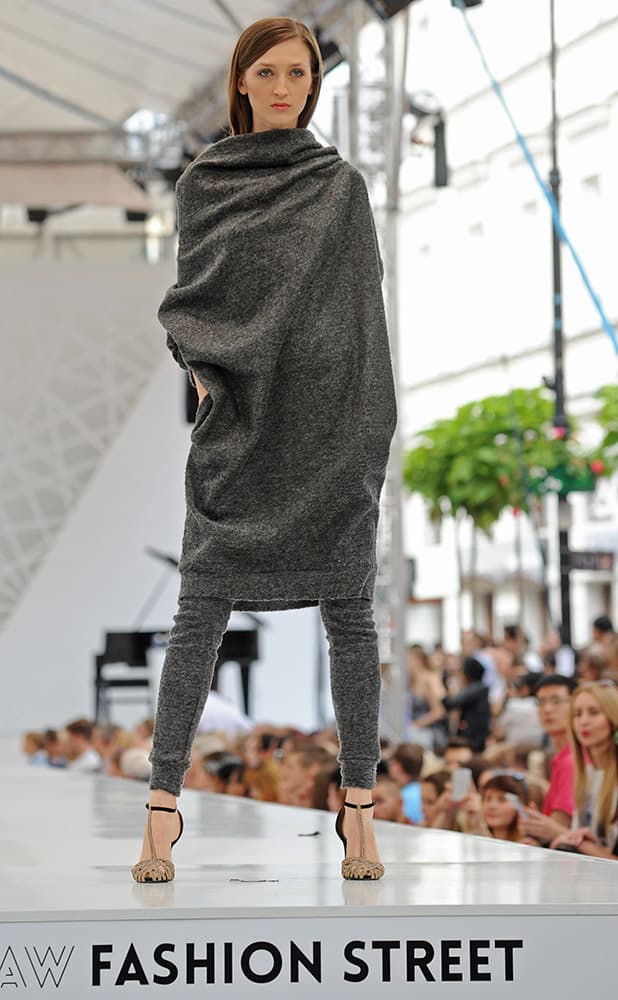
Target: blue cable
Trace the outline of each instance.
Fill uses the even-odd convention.
[[[524,137],[519,130],[504,97],[501,86],[493,74],[488,64],[477,36],[470,22],[463,0],[452,0],[453,5],[461,11],[468,31],[475,46],[478,51],[482,64],[490,80],[492,87],[514,130],[517,140],[532,171],[550,207],[555,227],[561,241],[568,247],[585,286],[600,317],[603,328],[608,335],[618,355],[618,340],[614,328],[606,314],[599,298],[592,286],[582,262],[568,236],[563,226],[558,207],[552,193],[541,176]]]

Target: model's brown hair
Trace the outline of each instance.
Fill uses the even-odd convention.
[[[570,717],[571,739],[575,766],[574,781],[574,795],[576,807],[580,818],[583,812],[586,795],[586,761],[583,748],[576,736],[573,726],[574,713],[578,697],[583,693],[589,693],[597,702],[599,707],[610,723],[610,744],[603,766],[604,774],[593,819],[593,828],[595,833],[607,837],[609,828],[618,816],[618,809],[612,810],[614,793],[618,783],[618,744],[616,740],[618,732],[618,690],[611,682],[599,683],[591,682],[578,688],[572,696]]]
[[[285,17],[272,17],[259,20],[248,26],[239,37],[232,55],[228,73],[228,114],[229,128],[232,135],[251,132],[253,128],[253,114],[248,95],[241,94],[238,89],[238,81],[248,68],[272,47],[293,38],[300,38],[306,43],[310,54],[313,89],[298,119],[297,127],[302,128],[307,126],[313,115],[320,92],[323,76],[323,64],[318,42],[313,32],[304,23]]]

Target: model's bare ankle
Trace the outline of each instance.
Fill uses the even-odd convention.
[[[170,808],[176,808],[176,796],[164,790],[158,789],[151,789],[149,799],[150,804],[164,806]]]
[[[345,797],[346,801],[356,804],[366,804],[373,801],[373,793],[374,789],[370,789],[357,787],[349,787],[345,789]]]

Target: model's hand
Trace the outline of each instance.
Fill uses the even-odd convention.
[[[193,370],[192,373],[198,395],[198,406],[209,392],[201,383],[197,377],[196,373]]]

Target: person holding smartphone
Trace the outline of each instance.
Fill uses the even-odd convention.
[[[520,843],[524,840],[524,835],[520,820],[521,813],[528,800],[528,789],[526,780],[506,774],[494,776],[484,783],[480,795],[480,806],[473,825],[467,832]],[[475,818],[469,815],[470,821]]]

